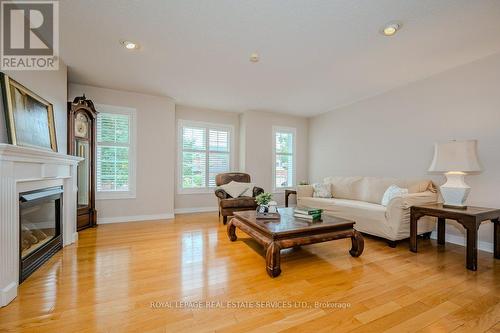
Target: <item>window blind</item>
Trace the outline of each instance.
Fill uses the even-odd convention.
[[[181,151],[181,178],[180,182],[182,189],[201,189],[215,187],[215,175],[230,171],[231,163],[230,139],[231,131],[229,127],[204,125],[192,125],[188,123],[181,126],[182,133],[180,145]]]
[[[107,113],[99,113],[97,121],[97,150],[96,183],[97,191],[103,192],[106,191],[129,191],[129,176],[130,170],[129,166],[130,152],[130,117],[127,115]]]
[[[275,154],[275,166],[274,170],[275,180],[275,188],[281,188],[290,187],[294,186],[295,158],[294,153],[294,132],[282,131],[277,130],[274,134]]]

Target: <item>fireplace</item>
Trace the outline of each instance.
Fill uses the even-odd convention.
[[[75,243],[78,238],[76,228],[77,196],[77,167],[82,158],[44,150],[0,143],[0,307],[5,306],[17,297],[19,284],[57,250],[62,246],[67,246]],[[28,206],[37,204],[36,200],[47,196],[49,190],[54,197],[45,199],[49,201],[46,210],[54,213],[47,216],[57,222],[55,227],[49,227],[37,214],[31,213],[37,218],[27,224],[39,222],[37,228],[44,230],[44,234],[48,236],[47,242],[22,255],[21,221],[23,217],[30,221]],[[44,255],[40,255],[42,248],[51,250]],[[43,192],[38,196],[29,195],[37,192]],[[25,251],[29,244],[25,242]],[[37,240],[30,238],[34,243]]]
[[[19,194],[20,248],[19,283],[23,281],[52,256],[62,248],[61,218],[61,214],[63,190],[62,186],[57,186],[33,191],[25,192]]]

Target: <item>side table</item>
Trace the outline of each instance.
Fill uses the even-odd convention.
[[[410,250],[417,253],[417,224],[419,219],[424,216],[432,216],[438,218],[438,244],[444,245],[445,241],[445,223],[446,219],[450,219],[455,220],[459,223],[466,229],[467,235],[466,252],[467,250],[466,263],[467,269],[475,271],[477,268],[477,254],[478,232],[479,226],[483,221],[490,220],[494,223],[494,258],[500,259],[500,209],[477,207],[469,206],[465,209],[444,208],[442,204],[428,204],[430,205],[411,206],[410,233]]]

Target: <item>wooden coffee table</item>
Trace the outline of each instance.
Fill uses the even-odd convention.
[[[227,232],[228,236],[231,241],[236,241],[237,237],[235,231],[236,227],[245,232],[266,248],[266,266],[267,272],[271,277],[275,277],[279,276],[281,272],[280,265],[280,250],[297,246],[305,245],[339,239],[351,238],[352,243],[352,247],[349,252],[353,257],[357,257],[362,254],[364,247],[364,241],[362,235],[352,227],[356,222],[338,218],[323,216],[323,221],[314,223],[310,223],[293,217],[294,208],[281,208],[279,211],[281,215],[281,220],[268,220],[256,219],[256,211],[246,211],[236,212],[234,216],[229,222],[227,226]]]

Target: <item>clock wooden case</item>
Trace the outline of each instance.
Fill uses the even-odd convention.
[[[87,99],[85,96],[75,98],[73,102],[68,102],[68,154],[85,158],[78,164],[77,175],[78,194],[77,197],[77,230],[79,231],[83,229],[96,226],[97,213],[95,207],[95,199],[96,183],[95,170],[96,146],[97,112],[91,100]]]

